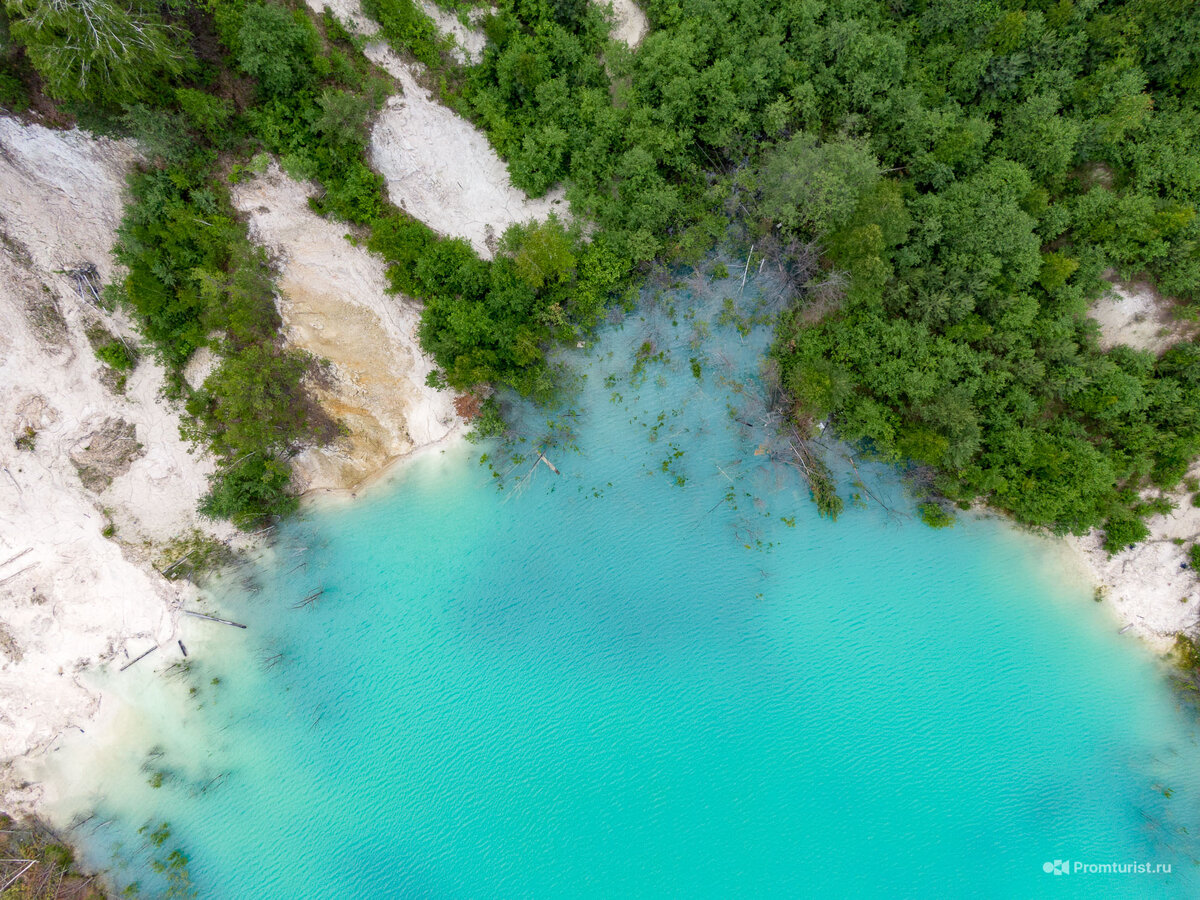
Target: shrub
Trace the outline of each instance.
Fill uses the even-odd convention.
[[[313,58],[316,54],[317,36],[311,24],[303,14],[295,14],[277,6],[260,3],[253,3],[246,7],[238,35],[238,63],[244,71],[256,79],[263,94],[269,97],[282,97],[305,89],[314,82],[316,75],[313,68]]]
[[[379,24],[384,35],[392,46],[400,52],[407,52],[427,66],[437,66],[440,56],[440,43],[437,31],[429,17],[411,0],[363,0],[362,7],[364,12]]]
[[[100,361],[119,372],[128,372],[136,366],[137,357],[121,340],[113,340],[95,348],[95,354]]]
[[[209,493],[201,500],[200,511],[211,518],[228,519],[241,529],[248,530],[272,516],[284,516],[294,511],[298,504],[297,498],[289,492],[290,470],[286,463],[257,454],[235,462],[211,476]]]
[[[1141,518],[1131,512],[1122,510],[1110,516],[1104,525],[1104,538],[1103,547],[1109,555],[1114,555],[1129,546],[1144,540],[1149,534],[1149,529]]]
[[[224,143],[227,128],[233,112],[232,105],[226,100],[201,91],[189,88],[180,88],[175,91],[176,99],[191,125],[208,139],[219,144]]]
[[[931,501],[926,501],[918,505],[918,514],[922,521],[931,528],[939,529],[953,526],[955,519],[954,515],[943,508],[941,504]]]

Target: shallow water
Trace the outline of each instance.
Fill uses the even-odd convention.
[[[1180,707],[1158,663],[1117,629],[1057,547],[980,517],[934,532],[911,518],[913,502],[892,472],[858,465],[880,503],[851,504],[835,524],[818,518],[797,475],[760,454],[758,367],[766,329],[741,334],[710,304],[697,318],[713,330],[697,351],[682,308],[640,312],[570,361],[586,378],[549,442],[543,414],[527,411],[524,429],[562,471],[516,464],[498,489],[476,446],[424,454],[362,500],[314,509],[285,528],[268,556],[224,582],[216,606],[247,631],[189,621],[190,670],[131,670],[106,682],[134,704],[117,723],[123,739],[84,765],[70,747],[53,763],[63,781],[84,784],[61,808],[93,807],[98,815],[75,830],[95,862],[118,858],[118,880],[163,889],[150,861],[179,846],[190,856],[189,878],[203,897],[818,896],[1196,896],[1200,763],[1194,714]],[[1047,875],[1044,862],[1171,863],[1172,874]],[[172,834],[154,849],[138,827],[168,820]],[[634,351],[647,340],[667,355],[635,369]],[[688,360],[704,354],[707,368],[697,381]]]

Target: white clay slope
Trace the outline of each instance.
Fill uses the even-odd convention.
[[[349,489],[415,448],[442,440],[459,425],[449,392],[430,389],[424,381],[433,366],[417,346],[418,305],[408,298],[385,294],[387,283],[383,261],[345,239],[345,228],[318,216],[307,204],[312,187],[291,180],[273,164],[269,172],[233,189],[234,205],[249,219],[252,238],[269,248],[279,269],[279,306],[288,342],[328,362],[328,379],[314,390],[323,407],[348,428],[349,434],[325,448],[310,448],[293,460],[293,470],[300,490]]]
[[[480,131],[460,116],[437,102],[419,85],[407,65],[382,43],[367,46],[366,54],[400,81],[404,95],[389,98],[371,133],[370,154],[372,167],[384,177],[391,201],[444,236],[465,237],[482,257],[492,258],[496,241],[511,224],[546,219],[552,211],[564,218],[568,211],[560,188],[539,199],[531,199],[511,184],[505,165]]]
[[[377,119],[370,137],[370,163],[385,180],[390,201],[443,236],[466,238],[484,259],[493,256],[496,241],[511,224],[545,219],[552,211],[565,218],[568,210],[560,188],[534,200],[512,185],[505,165],[482,133],[469,122],[435,100],[417,81],[421,66],[404,62],[381,40],[367,44],[364,54],[398,80],[403,94],[390,97]],[[364,16],[356,0],[340,0],[330,9],[356,32],[368,36],[378,33],[378,26]],[[470,53],[483,52],[483,35],[475,30],[452,31]],[[311,8],[318,10],[325,5],[319,0],[308,0]],[[443,29],[451,27],[443,17],[434,20]],[[454,29],[462,27],[453,19]]]
[[[148,563],[162,544],[190,529],[212,464],[180,441],[177,415],[157,396],[163,382],[163,370],[146,358],[130,376],[123,396],[103,385],[101,369],[83,331],[97,321],[134,344],[137,338],[124,318],[108,316],[80,298],[77,281],[63,272],[91,263],[103,282],[114,276],[110,254],[121,212],[124,180],[135,156],[129,144],[0,119],[0,624],[0,760],[4,760],[2,788],[7,803],[21,804],[30,798],[13,792],[10,759],[47,744],[67,727],[84,727],[100,703],[99,694],[83,685],[87,673],[105,661],[113,667],[155,645],[170,646],[180,588],[157,575]],[[111,520],[116,543],[101,533]]]

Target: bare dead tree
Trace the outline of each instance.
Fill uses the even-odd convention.
[[[712,288],[709,279],[699,268],[695,268],[692,272],[685,280],[685,286],[693,295],[698,301],[706,301],[712,297]]]
[[[876,503],[888,514],[889,518],[909,518],[882,501],[868,486],[865,478],[861,475],[852,452],[847,450],[841,455],[850,463],[856,478],[856,485],[872,500]]]

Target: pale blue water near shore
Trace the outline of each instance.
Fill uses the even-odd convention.
[[[200,896],[219,898],[788,896],[1195,897],[1200,813],[1199,731],[1150,654],[1118,630],[1054,547],[991,519],[965,519],[944,532],[919,525],[895,474],[864,468],[873,493],[905,515],[851,503],[836,524],[818,518],[796,474],[756,453],[757,365],[768,335],[713,323],[702,380],[690,371],[695,324],[662,308],[634,315],[571,361],[586,378],[566,417],[577,452],[559,444],[550,455],[562,474],[518,465],[501,492],[471,446],[423,455],[359,501],[314,509],[282,530],[268,562],[240,570],[217,599],[221,613],[250,625],[246,632],[193,622],[188,634],[208,636],[190,669],[145,695],[146,719],[96,776],[96,818],[75,830],[96,862],[121,853],[120,879],[160,890],[137,828],[167,820],[172,834],[156,854],[183,847]],[[1051,861],[1171,863],[1172,874],[1048,875],[1042,865]],[[648,339],[669,354],[632,379],[633,350]],[[546,431],[531,412],[524,427],[537,439]],[[319,587],[325,593],[310,607],[294,606]]]

